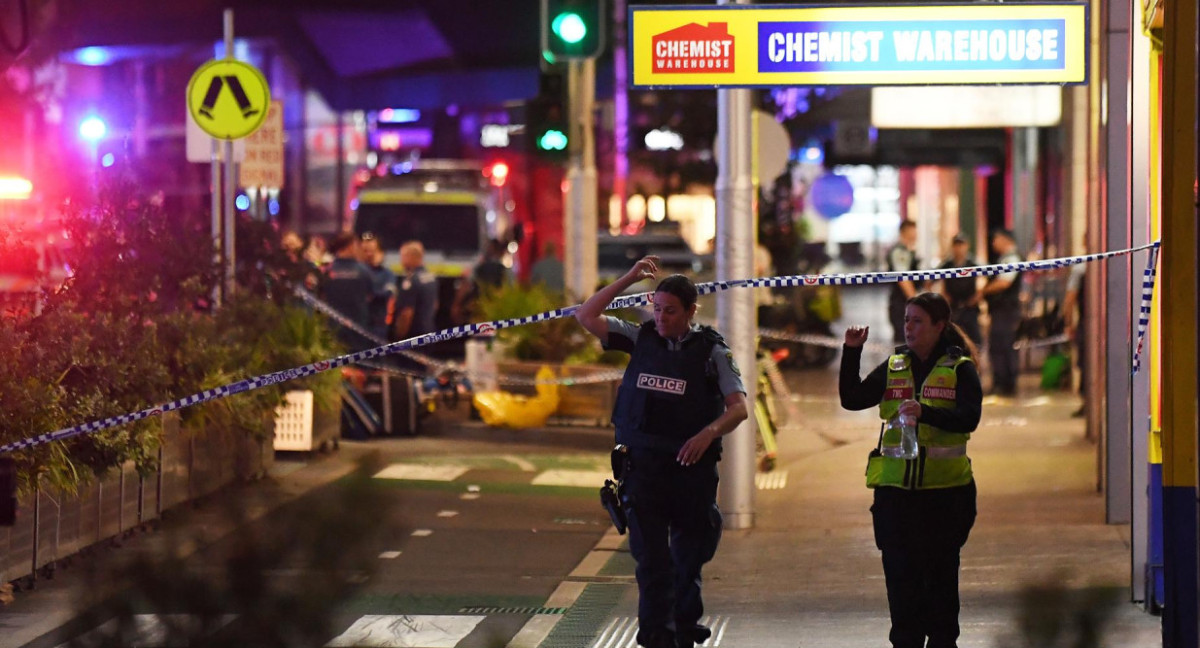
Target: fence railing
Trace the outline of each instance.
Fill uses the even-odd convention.
[[[167,414],[162,417],[164,429],[163,442],[159,452],[159,467],[153,474],[140,476],[131,462],[70,494],[42,489],[18,501],[16,525],[0,529],[0,582],[15,581],[19,587],[30,588],[38,579],[51,575],[58,562],[97,544],[113,540],[160,518],[164,511],[212,493],[236,481],[264,474],[274,457],[270,439],[259,441],[229,431],[212,430],[196,433],[180,431],[177,415]]]

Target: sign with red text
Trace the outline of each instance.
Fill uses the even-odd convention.
[[[272,100],[265,120],[259,129],[245,138],[245,156],[239,167],[239,185],[245,188],[281,188],[284,183],[283,113],[282,102]]]

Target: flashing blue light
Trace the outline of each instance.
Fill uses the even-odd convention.
[[[350,206],[351,210],[357,210],[359,206],[360,203],[358,198],[355,198],[350,201]]]
[[[115,157],[112,152],[103,154],[101,161],[101,166],[107,168],[112,166],[115,162]]]
[[[280,206],[279,201],[275,199],[271,199],[268,203],[268,211],[270,215],[275,216],[279,214],[280,210]]]
[[[395,108],[388,108],[380,111],[378,115],[378,122],[391,124],[408,123],[419,121],[421,115],[419,109]]]
[[[824,159],[824,156],[822,148],[818,146],[808,146],[802,150],[802,161],[807,163],[818,164],[822,163]]]
[[[93,46],[78,49],[75,54],[75,60],[80,64],[88,66],[100,66],[105,65],[112,61],[113,57],[112,52],[105,47]]]
[[[86,117],[80,124],[79,129],[80,136],[87,140],[95,142],[105,137],[107,130],[105,122],[99,118],[94,116]]]
[[[239,194],[235,200],[235,205],[237,209],[241,211],[245,211],[249,209],[251,204],[250,200],[248,196],[244,194]]]

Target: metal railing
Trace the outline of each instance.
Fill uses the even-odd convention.
[[[42,488],[18,501],[16,525],[0,529],[0,582],[15,582],[18,589],[31,589],[38,579],[50,577],[60,562],[101,543],[114,541],[161,518],[164,511],[210,494],[239,480],[262,474],[273,460],[273,451],[262,452],[263,443],[270,448],[270,440],[258,442],[242,435],[224,431],[186,432],[180,430],[176,414],[163,415],[164,434],[159,453],[159,468],[151,475],[139,475],[132,461],[70,494]]]

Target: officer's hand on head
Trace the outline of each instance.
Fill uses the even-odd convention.
[[[845,333],[845,345],[849,347],[861,347],[867,341],[869,334],[869,326],[850,326]]]
[[[632,278],[634,282],[646,279],[653,279],[658,271],[658,264],[660,257],[653,255],[648,255],[635,263],[626,275]]]
[[[689,466],[699,462],[713,441],[717,436],[716,432],[711,426],[707,426],[698,433],[686,441],[680,450],[677,456],[677,460],[681,465]]]

